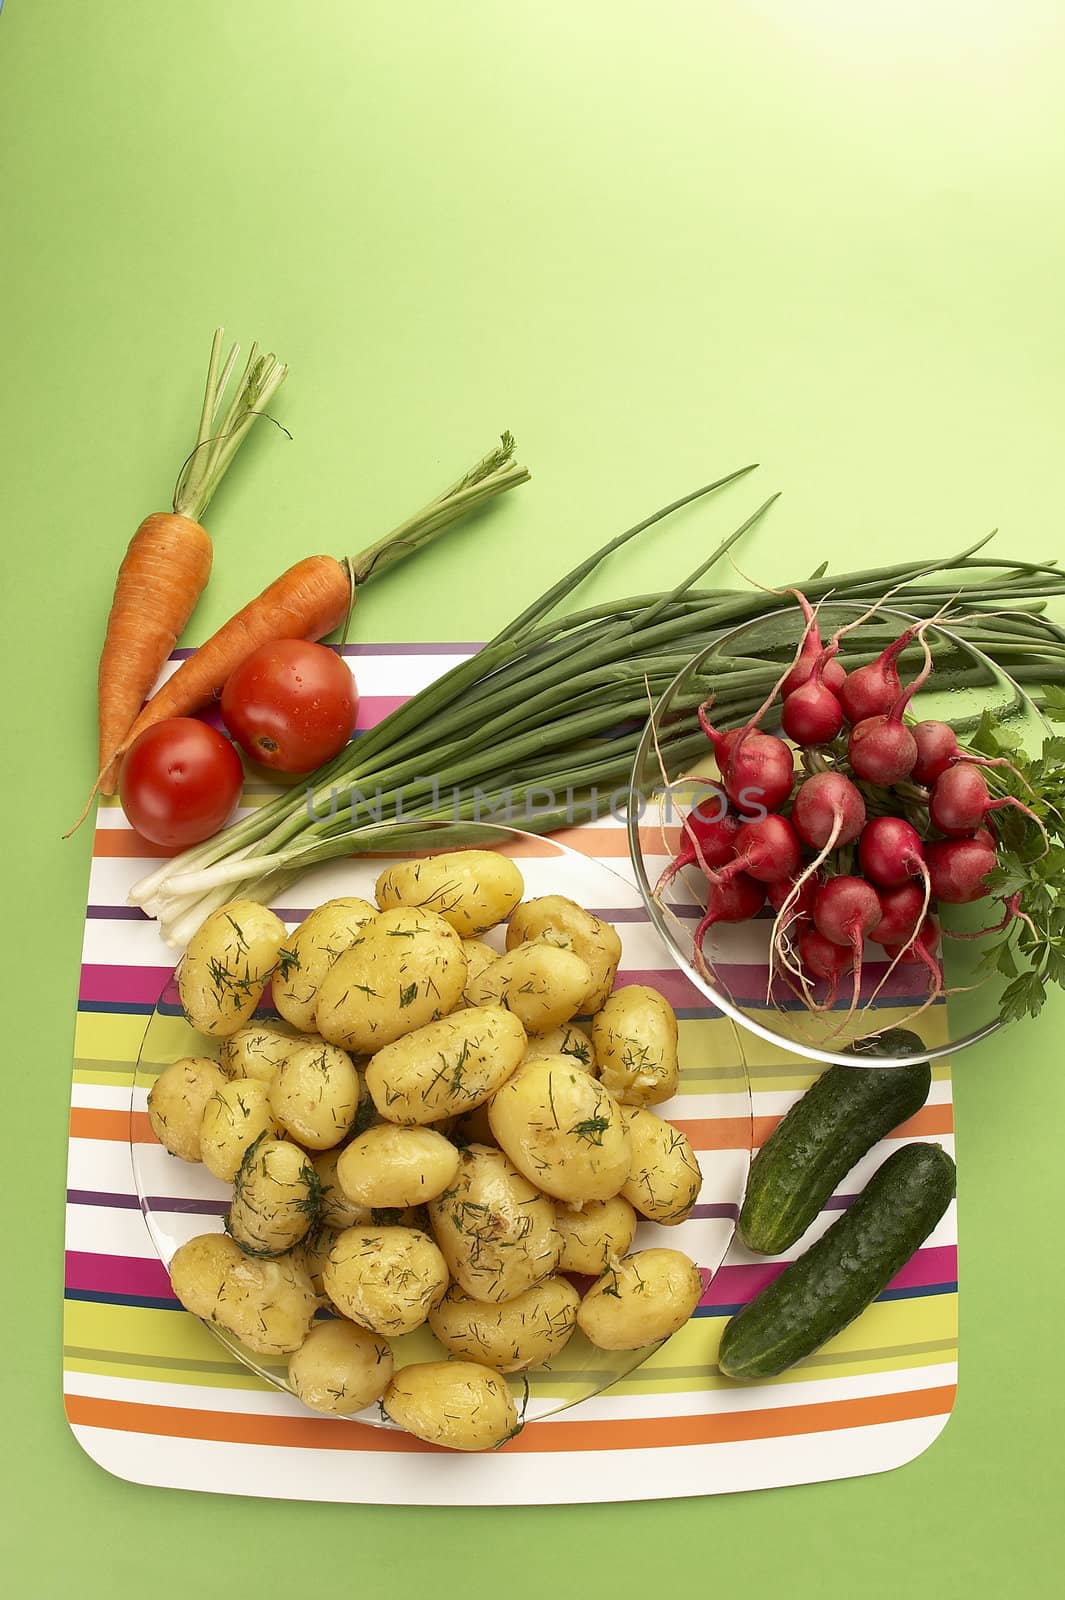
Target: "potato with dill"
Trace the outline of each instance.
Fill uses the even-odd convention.
[[[554,1198],[575,1203],[608,1199],[619,1192],[629,1175],[632,1156],[631,1139],[616,1102],[597,1081],[561,1055],[522,1065],[496,1094],[489,1107],[489,1121],[502,1149],[527,1179]]]
[[[521,1060],[526,1044],[525,1030],[515,1016],[498,1008],[470,1006],[454,1015],[429,1024],[384,1047],[372,1057],[365,1070],[366,1085],[381,1116],[395,1123],[420,1124],[433,1122],[480,1106],[504,1083]]]
[[[466,982],[465,999],[470,1007],[503,1007],[515,1015],[529,1034],[545,1033],[569,1021],[579,1010],[592,982],[592,975],[587,963],[571,951],[544,941],[520,945],[481,970],[476,977]]]
[[[432,1232],[455,1281],[471,1298],[492,1303],[510,1300],[558,1269],[561,1247],[553,1203],[520,1173],[501,1150],[474,1145],[461,1152],[458,1171],[450,1188],[428,1205]]]
[[[547,895],[520,904],[510,919],[506,936],[506,947],[509,952],[530,941],[543,941],[571,951],[585,962],[591,975],[591,982],[577,1009],[584,1012],[594,1013],[600,1009],[610,993],[622,954],[622,941],[613,927],[565,896]]]
[[[702,1184],[702,1173],[690,1142],[682,1130],[652,1112],[639,1107],[621,1107],[621,1113],[632,1142],[632,1167],[621,1193],[643,1216],[662,1225],[677,1225],[689,1215],[698,1198]]]
[[[347,1052],[318,1039],[293,1048],[277,1070],[269,1085],[269,1101],[276,1121],[293,1138],[308,1149],[321,1150],[337,1145],[349,1133],[355,1122],[360,1099],[360,1079]]]
[[[449,1274],[442,1254],[428,1234],[411,1227],[361,1225],[340,1232],[323,1267],[323,1281],[327,1295],[344,1316],[375,1333],[395,1337],[415,1331],[446,1292]]]
[[[562,1351],[576,1329],[576,1314],[581,1299],[575,1287],[564,1278],[551,1275],[508,1302],[491,1305],[469,1298],[454,1284],[429,1316],[432,1332],[451,1354],[477,1361],[503,1373],[541,1368]]]
[[[181,1246],[171,1260],[169,1270],[175,1295],[189,1311],[225,1329],[258,1355],[282,1355],[298,1349],[306,1336],[320,1301],[303,1265],[287,1256],[276,1260],[249,1258],[224,1234],[201,1235]]]
[[[285,941],[278,953],[278,965],[273,984],[274,1002],[281,1016],[299,1030],[309,1032],[315,1029],[315,1013],[320,985],[339,957],[355,941],[362,929],[377,916],[377,908],[359,897],[345,897],[328,901],[314,909]]]
[[[529,1062],[553,1056],[566,1056],[575,1065],[593,1076],[597,1076],[597,1063],[593,1041],[586,1031],[573,1022],[569,1022],[542,1034],[529,1036],[523,1060]]]
[[[625,1255],[631,1247],[637,1224],[636,1212],[628,1200],[620,1194],[604,1201],[591,1201],[577,1207],[561,1204],[556,1208],[556,1224],[562,1239],[561,1272],[599,1276],[612,1261]]]
[[[383,1410],[399,1426],[428,1443],[463,1451],[478,1451],[496,1448],[519,1430],[516,1407],[503,1376],[480,1363],[453,1360],[408,1365],[395,1374],[382,1399]]]
[[[482,940],[476,939],[462,939],[462,947],[467,959],[467,984],[475,978],[488,966],[500,958],[500,953]]]
[[[344,1192],[337,1177],[337,1165],[345,1147],[335,1147],[321,1152],[311,1151],[310,1158],[318,1177],[320,1198],[319,1219],[323,1226],[338,1230],[361,1223],[372,1221],[370,1208],[355,1204]]]
[[[520,900],[524,887],[522,875],[511,859],[496,852],[471,849],[444,853],[424,859],[401,862],[383,871],[377,880],[376,897],[382,909],[413,905],[436,913],[448,921],[462,939],[474,938],[506,919]]]
[[[227,1075],[215,1061],[200,1057],[185,1057],[169,1065],[158,1076],[147,1096],[147,1115],[155,1136],[168,1152],[191,1164],[201,1162],[201,1131],[204,1109],[209,1099],[227,1084]]]
[[[449,1187],[459,1168],[459,1151],[443,1135],[427,1127],[405,1127],[381,1124],[367,1130],[345,1147],[338,1161],[336,1172],[341,1188],[348,1197],[357,1203],[375,1208],[402,1208],[420,1204],[436,1197]]]
[[[370,1054],[411,1032],[449,1014],[461,1000],[468,967],[460,939],[448,923],[434,913],[407,907],[386,910],[365,926],[335,962],[321,984],[316,1007],[316,1026],[326,1040],[356,1053]]]
[[[676,1094],[678,1079],[678,1023],[671,1005],[655,989],[642,985],[626,985],[614,992],[593,1020],[593,1035],[602,1082],[622,1104],[649,1106],[661,1103]]]
[[[235,900],[211,913],[193,936],[178,969],[177,978],[182,1007],[189,1022],[202,1033],[227,1038],[249,1022],[272,975],[285,934],[284,924],[271,910],[250,900]]]
[[[324,1266],[340,1230],[323,1225],[319,1217],[318,1223],[295,1245],[290,1253],[291,1259],[305,1269],[320,1300],[325,1303],[329,1300],[324,1287]]]
[[[306,1037],[295,1034],[292,1030],[260,1019],[254,1020],[222,1041],[220,1051],[220,1061],[229,1076],[260,1080],[268,1083],[291,1050]]]
[[[268,1084],[258,1079],[235,1079],[226,1083],[209,1098],[204,1107],[200,1131],[201,1160],[214,1176],[225,1181],[233,1181],[249,1147],[265,1134],[274,1135],[280,1131],[270,1106]]]
[[[300,1348],[290,1356],[288,1367],[289,1383],[299,1399],[310,1408],[324,1413],[348,1416],[355,1414],[381,1398],[393,1375],[393,1354],[387,1341],[349,1322],[334,1319],[317,1323],[310,1331]]]
[[[317,1175],[305,1152],[289,1141],[264,1135],[247,1150],[236,1177],[233,1197],[225,1219],[225,1229],[247,1255],[278,1256],[292,1249],[313,1227],[318,1218],[319,1196]]]
[[[639,1251],[612,1265],[584,1296],[577,1314],[578,1325],[592,1344],[603,1350],[637,1350],[669,1337],[687,1322],[702,1297],[702,1279],[694,1263],[685,1254],[671,1249],[653,1248]]]

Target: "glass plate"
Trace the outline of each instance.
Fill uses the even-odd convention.
[[[596,860],[556,841],[491,824],[410,824],[389,829],[390,853],[348,858],[312,869],[274,903],[277,911],[291,928],[315,906],[332,897],[357,895],[373,900],[375,879],[389,862],[466,846],[497,849],[519,861],[528,897],[558,892],[616,924],[623,941],[622,978],[663,988],[681,1014],[681,1086],[677,1099],[654,1109],[678,1121],[708,1125],[715,1119],[729,1119],[731,1147],[697,1149],[704,1182],[694,1215],[676,1228],[641,1222],[633,1248],[665,1244],[685,1251],[698,1263],[706,1286],[718,1270],[732,1239],[751,1155],[751,1098],[740,1032],[677,974],[634,885]],[[206,1231],[220,1231],[232,1186],[213,1178],[204,1167],[172,1158],[152,1137],[144,1116],[131,1119],[131,1157],[139,1199],[155,1248],[165,1265],[184,1241]],[[642,1364],[656,1347],[620,1352],[600,1352],[578,1332],[549,1367],[509,1378],[521,1415],[531,1420],[560,1412],[603,1390]],[[147,1025],[134,1076],[131,1110],[144,1113],[149,1089],[162,1067],[185,1055],[218,1055],[218,1042],[197,1033],[182,1015],[175,978],[171,976]],[[238,1359],[274,1386],[289,1391],[285,1364],[254,1354],[209,1322],[208,1329]],[[447,1356],[426,1327],[393,1342],[396,1367]],[[353,1419],[380,1426],[392,1426],[375,1405]],[[693,1143],[725,1143],[696,1130]],[[502,950],[502,929],[485,936]],[[265,1003],[256,1016],[277,1017]],[[397,833],[408,848],[396,849]]]
[[[928,993],[924,967],[899,965],[889,977],[882,947],[866,944],[860,1004],[876,1008],[841,1028],[849,996],[821,1015],[812,1015],[778,979],[768,994],[770,917],[766,914],[745,924],[712,928],[703,948],[712,974],[703,976],[693,963],[693,931],[705,902],[705,879],[694,866],[683,870],[660,898],[653,889],[676,847],[681,817],[707,793],[706,780],[720,777],[712,756],[691,755],[662,772],[657,735],[684,720],[694,725],[694,708],[714,693],[715,670],[723,660],[778,664],[782,673],[794,655],[805,622],[797,606],[736,627],[692,658],[654,706],[634,761],[632,788],[643,804],[629,812],[630,855],[646,909],[680,967],[706,997],[753,1034],[779,1048],[822,1063],[862,1061],[851,1049],[856,1040],[888,1026],[904,1024],[922,1037],[925,1047],[917,1057],[877,1057],[878,1066],[940,1057],[989,1036],[1000,1027],[999,1002],[1006,977],[980,971],[980,958],[993,935],[975,936],[1000,914],[996,900],[939,907],[948,1002],[921,1010]],[[1028,755],[1038,754],[1048,726],[1024,690],[984,653],[938,625],[926,630],[936,669],[911,703],[912,720],[937,719],[951,722],[963,741],[988,709]],[[871,660],[915,619],[907,613],[881,607],[874,619],[852,633],[847,646]],[[848,602],[826,602],[818,613],[823,638],[864,614],[864,608]],[[919,646],[912,646],[899,661],[903,683],[915,676],[924,659]],[[779,702],[762,720],[764,731],[779,732]],[[702,787],[685,782],[693,776],[703,780]],[[695,727],[694,746],[704,743]],[[740,714],[754,714],[754,703]]]

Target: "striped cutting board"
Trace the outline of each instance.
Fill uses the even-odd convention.
[[[925,1449],[947,1421],[955,1391],[957,1343],[956,1218],[954,1205],[922,1249],[862,1317],[808,1363],[769,1383],[742,1387],[720,1377],[714,1364],[726,1317],[781,1268],[733,1244],[693,1320],[642,1367],[576,1408],[534,1423],[491,1457],[464,1457],[433,1449],[397,1432],[313,1416],[244,1367],[173,1300],[137,1198],[131,1143],[146,1137],[141,1107],[130,1108],[134,1069],[147,1023],[173,961],[150,923],[124,905],[129,885],[151,867],[152,851],[127,826],[117,806],[104,805],[97,819],[75,1040],[68,1179],[64,1384],[68,1419],[82,1447],[109,1472],[139,1483],[265,1496],[394,1504],[529,1504],[669,1498],[861,1475],[903,1464]],[[670,996],[681,1015],[684,1117],[704,1153],[736,1145],[738,1127],[749,1128],[746,1092],[731,1106],[702,1066],[732,1048],[732,1033],[658,949],[621,978],[655,982]],[[349,646],[363,696],[360,726],[367,727],[470,650],[459,645]],[[748,1036],[746,1040],[756,1145],[815,1076],[807,1065]],[[900,1138],[932,1138],[952,1149],[950,1068],[938,1065],[928,1106],[849,1175],[847,1188],[854,1193]],[[605,822],[568,833],[565,842],[606,863],[620,876],[621,921],[639,905],[621,826]],[[305,909],[297,883],[277,907],[290,923]],[[849,1195],[835,1195],[816,1226],[827,1227]]]

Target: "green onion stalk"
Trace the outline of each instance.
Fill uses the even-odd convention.
[[[987,539],[954,555],[834,575],[823,571],[775,591],[706,588],[700,581],[765,514],[778,496],[766,500],[675,588],[559,615],[558,608],[610,554],[675,511],[754,470],[747,466],[676,500],[630,528],[573,568],[475,654],[407,701],[296,790],[287,790],[209,841],[162,865],[134,887],[129,900],[157,919],[168,943],[182,946],[209,912],[235,897],[266,901],[311,866],[337,857],[415,846],[412,823],[425,823],[425,841],[459,843],[487,820],[545,833],[602,815],[605,797],[627,796],[635,753],[650,709],[694,655],[736,627],[779,611],[786,588],[800,588],[814,605],[823,600],[885,603],[918,618],[936,618],[1040,695],[1049,686],[1065,684],[1065,632],[1040,614],[1047,599],[1065,593],[1065,576],[1051,564],[997,561],[979,554]],[[737,727],[756,713],[790,660],[790,647],[770,638],[758,657],[712,659],[702,676],[692,673],[658,732],[663,763],[673,773],[707,753],[696,709],[712,692],[716,724]],[[841,659],[848,671],[873,659],[894,634],[874,617],[845,637]],[[953,683],[965,682],[965,669],[954,662]]]

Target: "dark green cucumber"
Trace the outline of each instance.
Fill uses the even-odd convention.
[[[728,1377],[749,1380],[772,1377],[802,1360],[840,1332],[873,1301],[937,1225],[955,1192],[956,1173],[953,1160],[937,1145],[914,1143],[902,1147],[887,1159],[851,1206],[818,1241],[730,1320],[721,1338],[719,1368]]]
[[[779,1255],[801,1237],[847,1172],[884,1136],[921,1108],[930,1091],[931,1071],[927,1062],[909,1066],[885,1068],[838,1065],[828,1068],[780,1122],[753,1160],[738,1224],[743,1242],[754,1252]],[[870,1042],[862,1052],[870,1056],[911,1055],[922,1046],[919,1037],[903,1029],[891,1029]]]

